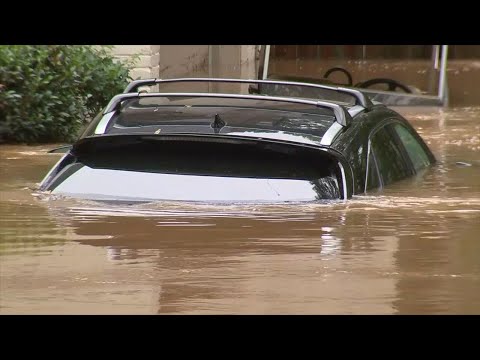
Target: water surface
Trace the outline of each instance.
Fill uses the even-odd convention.
[[[392,185],[381,192],[357,197],[346,202],[293,205],[221,205],[169,203],[117,205],[39,196],[33,190],[60,155],[45,152],[55,146],[0,146],[0,314],[376,314],[480,314],[480,108],[463,108],[449,110],[427,109],[399,109],[412,123],[431,147],[440,163],[415,177]]]

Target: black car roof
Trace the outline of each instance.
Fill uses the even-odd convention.
[[[225,126],[274,130],[287,130],[295,132],[306,133],[322,136],[335,120],[334,114],[327,109],[320,108],[314,109],[297,104],[276,104],[274,108],[266,101],[258,101],[222,99],[194,99],[174,100],[165,105],[164,99],[151,98],[153,99],[135,99],[124,105],[118,115],[113,122],[113,126],[124,127],[126,132],[132,127],[179,125],[177,126],[201,125],[210,124],[217,114],[225,122]]]

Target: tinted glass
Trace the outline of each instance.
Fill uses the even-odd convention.
[[[54,189],[53,193],[98,200],[159,200],[182,201],[265,201],[269,202],[288,201],[311,201],[317,199],[316,184],[309,181],[289,179],[268,179],[187,175],[115,170],[107,169],[94,169],[86,166],[75,169],[78,170],[62,182]]]
[[[395,124],[394,128],[404,146],[413,165],[416,171],[424,168],[430,165],[430,160],[427,154],[420,143],[416,140],[414,136],[403,126],[399,124]]]
[[[121,136],[112,138],[104,137],[88,139],[77,145],[73,150],[77,162],[69,165],[59,173],[46,190],[50,190],[55,193],[94,199],[217,201],[309,201],[323,199],[335,199],[341,196],[339,182],[340,174],[337,162],[323,151],[287,145],[223,139],[214,141],[180,136],[162,142],[161,136]]]
[[[380,181],[375,157],[374,156],[372,151],[369,156],[368,166],[367,185],[367,189],[372,189],[377,188],[381,186],[381,182]]]
[[[389,131],[384,127],[375,133],[371,139],[371,149],[377,161],[378,168],[383,181],[383,185],[386,185],[390,183],[404,178],[411,175],[411,171],[403,157],[400,148]]]

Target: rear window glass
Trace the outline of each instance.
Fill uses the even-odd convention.
[[[92,139],[85,142],[79,147],[73,148],[77,162],[64,169],[47,189],[59,193],[94,198],[130,198],[168,200],[217,201],[296,201],[330,199],[337,199],[341,197],[341,175],[336,159],[330,157],[318,150],[251,141],[212,142],[205,139],[177,139],[159,140],[159,137],[147,136],[127,136],[121,137]]]
[[[54,193],[100,200],[109,200],[113,199],[134,200],[207,201],[265,201],[269,202],[286,201],[312,201],[320,199],[318,192],[319,188],[324,194],[328,191],[334,196],[338,188],[335,181],[331,178],[318,181],[312,181],[288,179],[247,178],[156,173],[105,169],[94,169],[84,165],[54,189]]]

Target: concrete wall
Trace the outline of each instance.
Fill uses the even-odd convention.
[[[113,50],[114,55],[120,60],[130,59],[132,55],[138,55],[138,59],[130,74],[134,79],[156,77],[162,78],[185,77],[222,77],[245,78],[255,78],[258,58],[256,45],[116,45]],[[207,90],[208,84],[197,84],[194,90]],[[173,86],[169,89],[185,88],[185,85]],[[230,88],[238,88],[239,86],[230,86]]]
[[[154,58],[152,48],[155,46],[149,45],[116,45],[113,49],[113,55],[121,61],[130,60],[133,55],[137,55],[138,59],[135,64],[135,67],[131,70],[130,75],[135,79],[142,78],[148,78],[152,77],[152,61]]]

